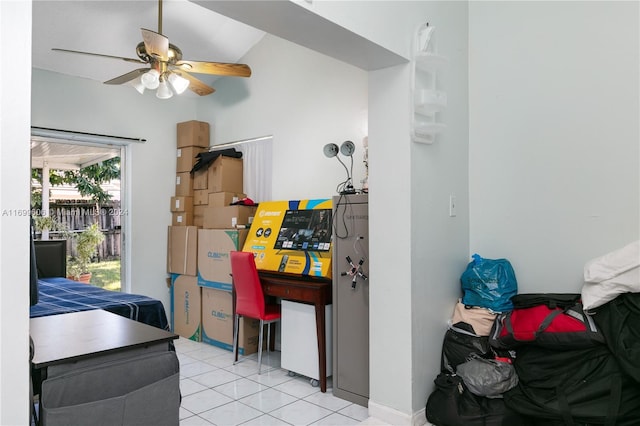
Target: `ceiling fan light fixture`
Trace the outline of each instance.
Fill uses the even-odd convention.
[[[182,51],[176,46],[170,43],[168,38],[162,34],[162,0],[158,0],[158,31],[140,28],[143,41],[138,43],[135,51],[139,59],[65,49],[53,48],[54,51],[95,56],[142,64],[146,64],[149,68],[139,68],[104,82],[104,84],[115,85],[129,84],[141,94],[146,90],[158,90],[156,96],[161,99],[171,98],[175,94],[181,94],[188,88],[198,96],[207,96],[216,90],[189,73],[243,77],[251,77],[251,68],[245,64],[202,61],[182,61]]]
[[[132,81],[132,85],[140,94],[144,94],[145,88],[146,88],[142,81],[141,77],[139,77]]]
[[[190,81],[185,78],[175,73],[171,73],[168,78],[168,80],[171,86],[176,93],[177,94],[181,94],[189,87]]]
[[[159,82],[159,85],[156,93],[156,97],[160,99],[167,99],[172,97],[173,93],[171,89],[166,81],[163,80]]]
[[[158,88],[160,81],[160,74],[156,69],[152,69],[141,76],[141,81],[145,88],[152,90]]]

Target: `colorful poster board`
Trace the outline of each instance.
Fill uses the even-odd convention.
[[[260,203],[244,245],[243,251],[253,252],[258,270],[281,272],[304,275],[331,278],[332,245],[331,241],[332,225],[332,199],[311,199],[306,200],[272,201]]]

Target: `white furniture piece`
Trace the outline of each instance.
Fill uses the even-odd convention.
[[[413,47],[411,87],[412,92],[411,107],[411,138],[414,142],[430,144],[434,142],[437,135],[443,132],[446,126],[443,120],[443,112],[447,105],[447,93],[443,90],[439,72],[447,62],[446,58],[438,54],[435,38],[435,28],[426,23],[417,28]]]
[[[286,300],[282,300],[281,313],[281,368],[289,370],[290,374],[299,374],[309,378],[312,386],[318,386],[319,375],[318,342],[316,328],[316,317],[314,305]],[[332,304],[325,306],[326,354],[326,367],[327,377],[332,375]]]

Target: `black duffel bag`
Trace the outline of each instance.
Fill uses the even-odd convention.
[[[427,421],[436,426],[522,426],[530,424],[525,418],[507,407],[502,398],[487,398],[472,394],[465,386],[460,376],[447,373],[440,373],[435,380],[436,388],[428,398],[426,405],[426,415]]]
[[[560,350],[545,348],[533,345],[526,345],[519,348],[514,363],[519,380],[518,386],[504,393],[504,399],[508,407],[524,415],[548,420],[549,424],[575,425],[579,424],[629,426],[638,426],[640,418],[640,386],[628,375],[621,370],[614,356],[605,345],[598,345],[591,348]]]
[[[622,370],[636,380],[640,384],[640,293],[625,293],[618,296],[614,299],[595,309],[593,318],[600,328],[604,335],[609,348],[616,358]]]

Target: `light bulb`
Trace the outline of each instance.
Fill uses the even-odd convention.
[[[145,87],[142,81],[141,77],[136,78],[138,79],[133,80],[132,85],[140,94],[143,94],[145,90]]]
[[[152,90],[158,88],[159,84],[159,80],[160,74],[157,70],[152,69],[141,76],[141,81],[144,86],[148,89]]]
[[[167,99],[172,97],[173,93],[170,88],[168,84],[165,80],[159,81],[159,85],[156,93],[156,97],[160,99]]]
[[[182,94],[188,87],[190,83],[187,79],[175,73],[171,73],[168,78],[169,83],[170,83],[174,90],[178,94]]]

